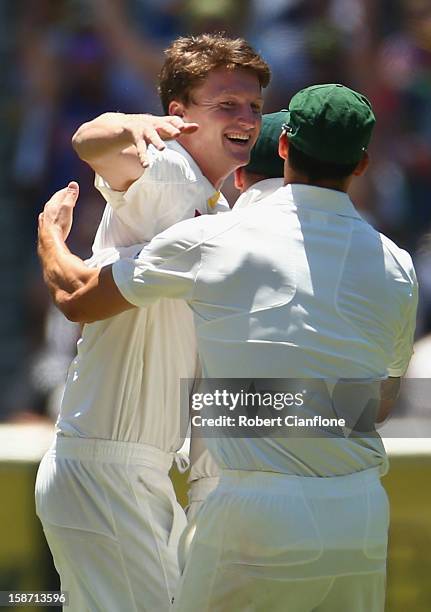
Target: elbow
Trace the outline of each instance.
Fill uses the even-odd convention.
[[[111,113],[104,113],[94,119],[84,123],[79,127],[73,135],[71,141],[72,146],[77,155],[84,161],[88,163],[90,160],[97,159],[98,153],[95,144],[100,137],[100,131],[104,132],[110,126],[109,121]]]
[[[87,124],[82,124],[78,129],[72,137],[71,143],[74,150],[80,159],[86,162],[86,153],[85,138],[84,134]]]
[[[75,298],[74,295],[64,295],[55,297],[55,303],[57,307],[69,321],[83,324],[91,322],[85,310],[80,302],[80,300]]]
[[[71,144],[74,150],[80,159],[88,163],[92,161],[95,156],[94,145],[94,130],[97,129],[98,121],[101,118],[96,118],[96,119],[82,124],[73,135],[71,140]]]

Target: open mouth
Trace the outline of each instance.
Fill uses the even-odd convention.
[[[245,146],[249,144],[250,139],[250,135],[245,134],[237,132],[231,132],[233,133],[229,133],[225,134],[225,136],[229,141],[230,142],[242,146],[240,145]]]

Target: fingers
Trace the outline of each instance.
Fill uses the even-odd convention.
[[[161,119],[169,122],[173,126],[182,132],[192,129],[195,131],[199,127],[197,123],[193,123],[185,121],[182,117],[176,115],[172,115]]]
[[[138,138],[135,143],[139,160],[143,168],[148,168],[149,164],[147,156],[147,146],[145,141],[141,138]]]
[[[199,127],[197,123],[193,123],[185,122],[181,117],[177,116],[168,116],[160,119],[160,123],[156,128],[159,134],[163,138],[168,139],[177,138],[180,134],[185,133],[189,134],[195,132]]]
[[[199,125],[196,123],[185,123],[183,129],[182,128],[182,133],[185,133],[190,134],[195,132],[199,129]]]
[[[77,192],[75,193],[79,194],[79,185],[76,181],[72,181],[68,183],[67,191],[72,192]]]
[[[68,205],[74,207],[78,198],[79,194],[79,186],[77,182],[73,181],[71,181],[68,185],[65,195],[65,199]]]
[[[153,145],[156,149],[160,151],[164,150],[166,145],[163,141],[174,139],[183,134],[190,134],[194,132],[199,128],[198,124],[185,122],[181,117],[176,116],[155,117],[148,115],[142,116],[131,116],[128,120],[128,125],[137,150],[138,157],[143,168],[147,168],[149,164],[147,150],[148,145]]]
[[[61,189],[54,193],[45,205],[45,207],[52,202],[55,202],[64,200],[65,194],[66,196],[67,187],[65,187]]]
[[[150,129],[152,130],[148,130],[148,133],[146,137],[146,140],[148,144],[152,144],[154,146],[159,150],[164,150],[166,145],[164,143],[157,130],[155,129]]]
[[[173,125],[169,122],[165,122],[155,127],[157,132],[161,138],[168,140],[178,137],[181,133],[182,128],[176,127],[178,126]]]
[[[50,200],[45,204],[45,208],[49,205],[58,204],[60,203],[75,206],[77,199],[79,195],[79,186],[77,182],[71,181],[68,186],[59,190],[51,196]]]
[[[151,144],[160,151],[164,149],[165,145],[155,128],[147,126],[142,132],[135,132],[134,138],[137,151],[138,157],[143,168],[147,168],[149,164],[147,153],[147,146]]]
[[[173,126],[181,130],[184,125],[184,121],[180,116],[176,115],[173,115],[163,118],[168,121]]]

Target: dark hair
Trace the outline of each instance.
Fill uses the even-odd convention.
[[[244,39],[240,38],[234,39],[228,38],[220,34],[204,34],[197,36],[181,37],[174,41],[165,51],[166,58],[159,76],[159,85],[158,89],[164,112],[168,113],[169,103],[174,99],[187,105],[190,101],[191,91],[197,86],[202,83],[211,71],[217,68],[225,68],[232,70],[239,68],[248,70],[256,74],[262,89],[268,85],[270,78],[270,70],[268,65]]]
[[[352,174],[359,162],[347,164],[338,164],[330,162],[321,161],[308,155],[297,148],[289,141],[288,158],[289,165],[292,169],[306,176],[311,182],[315,182],[326,179],[329,180],[341,180],[345,179]]]

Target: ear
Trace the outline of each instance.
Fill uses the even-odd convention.
[[[367,151],[365,151],[361,159],[358,163],[353,173],[354,176],[360,176],[364,174],[367,169],[369,165],[369,155]]]
[[[240,167],[234,170],[234,182],[235,188],[241,192],[244,190],[244,172],[242,167]]]
[[[181,117],[183,117],[185,111],[183,103],[175,101],[171,101],[169,104],[168,111],[169,115],[175,115]]]
[[[289,143],[287,134],[284,132],[282,132],[279,138],[279,146],[278,151],[279,155],[282,159],[286,160],[288,156],[288,153]]]

